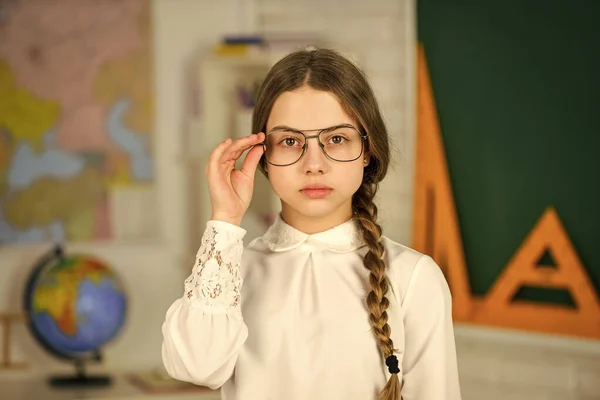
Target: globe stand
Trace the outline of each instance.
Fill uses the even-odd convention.
[[[76,374],[73,376],[57,376],[49,378],[49,382],[52,387],[59,388],[89,387],[104,387],[109,386],[112,382],[111,377],[106,375],[97,375],[91,376],[86,374],[85,369],[85,362],[82,360],[75,360],[74,362],[76,370]]]

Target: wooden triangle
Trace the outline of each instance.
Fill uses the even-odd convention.
[[[468,320],[471,312],[471,295],[457,215],[439,126],[436,107],[423,46],[419,44],[417,59],[417,122],[415,190],[414,197],[413,248],[432,257],[441,268],[448,282],[453,297],[453,313],[455,321]]]
[[[582,336],[593,338],[600,338],[600,303],[593,286],[561,222],[555,209],[551,207],[547,209],[487,294],[481,308],[474,318],[476,322],[515,328]],[[518,290],[523,286],[563,289],[568,290],[576,305],[575,309],[557,305],[544,305],[522,301],[510,301]],[[553,268],[540,268],[538,264],[539,259],[549,249],[557,265]]]

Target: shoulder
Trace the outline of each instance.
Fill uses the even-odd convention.
[[[430,296],[432,300],[436,298],[442,299],[450,295],[446,280],[441,269],[435,261],[431,257],[383,236],[382,241],[385,249],[384,256],[384,260],[388,268],[388,277],[393,291],[398,300],[403,306],[407,306],[414,290],[425,291],[424,295]]]

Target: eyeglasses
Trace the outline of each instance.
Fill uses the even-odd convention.
[[[283,128],[274,130],[268,133],[263,144],[264,148],[264,156],[269,164],[277,166],[286,166],[291,165],[300,160],[305,153],[308,147],[307,143],[308,139],[317,138],[319,146],[326,156],[333,161],[344,162],[351,162],[361,157],[364,149],[364,141],[368,135],[362,134],[352,125],[341,125],[323,129],[309,130],[298,130],[291,128]],[[317,134],[309,136],[305,135],[304,132],[318,132]]]

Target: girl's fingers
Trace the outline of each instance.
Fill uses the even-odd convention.
[[[243,163],[241,170],[246,176],[253,177],[255,173],[260,160],[263,154],[264,150],[263,145],[257,145],[252,148],[248,153]]]
[[[259,135],[253,133],[252,135],[239,139],[234,142],[221,154],[220,161],[223,162],[230,159],[237,160],[243,152],[259,142]]]
[[[225,149],[229,146],[231,142],[231,138],[229,138],[217,145],[210,155],[209,160],[206,166],[206,174],[215,169],[216,165],[215,164],[222,156],[225,151]]]

